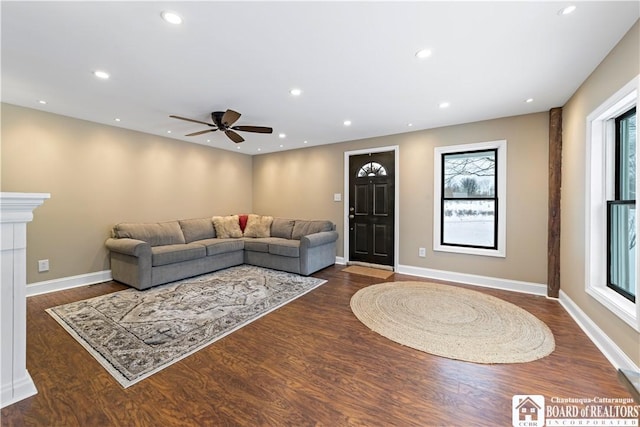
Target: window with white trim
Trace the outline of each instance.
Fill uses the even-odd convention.
[[[505,257],[506,251],[506,140],[435,148],[434,173],[434,250],[468,254]]]
[[[636,139],[637,119],[636,110],[638,95],[638,78],[637,76],[587,117],[587,149],[586,182],[587,187],[585,240],[586,244],[586,292],[631,326],[640,332],[640,308],[637,303],[638,287],[637,269],[638,255],[636,248],[637,225],[635,203],[635,190],[638,184],[635,165],[637,164]]]

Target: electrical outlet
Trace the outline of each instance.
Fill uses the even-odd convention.
[[[419,257],[426,257],[426,248],[419,248]]]
[[[39,260],[38,263],[38,272],[44,272],[49,271],[49,260],[47,259],[43,259],[45,260]]]

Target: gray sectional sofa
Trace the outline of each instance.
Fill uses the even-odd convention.
[[[242,223],[243,216],[233,215],[224,217],[202,218],[153,223],[121,223],[114,226],[111,237],[105,243],[110,252],[111,269],[113,279],[141,290],[161,284],[226,268],[243,263],[305,275],[309,275],[335,263],[338,234],[333,223],[329,221],[295,220],[250,214],[246,216],[246,225]]]

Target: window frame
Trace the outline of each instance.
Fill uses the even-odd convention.
[[[615,134],[614,175],[614,195],[613,200],[607,200],[607,287],[608,287],[632,302],[636,303],[636,294],[632,294],[618,284],[613,283],[612,272],[612,263],[613,259],[612,248],[612,243],[613,237],[611,233],[613,217],[612,211],[614,206],[627,205],[636,205],[636,199],[628,199],[622,195],[623,177],[624,173],[621,169],[623,153],[622,150],[622,143],[620,139],[620,134],[621,122],[631,116],[636,115],[637,108],[635,106],[611,119],[614,123]]]
[[[436,147],[434,151],[434,192],[433,251],[473,255],[500,257],[506,257],[506,214],[507,196],[506,192],[507,140],[497,140],[485,142]],[[445,155],[487,151],[496,150],[496,170],[495,174],[496,184],[494,198],[485,198],[489,200],[495,200],[496,205],[495,216],[496,225],[494,231],[494,248],[455,244],[449,244],[443,243],[443,223],[444,219],[443,210],[445,198],[443,192],[443,164]]]
[[[585,180],[586,188],[585,213],[585,292],[626,323],[640,333],[640,304],[631,301],[607,286],[608,266],[607,221],[608,212],[607,201],[615,199],[616,175],[615,169],[616,157],[615,119],[637,105],[640,76],[636,76],[586,117],[586,151]],[[637,266],[640,251],[636,251],[636,264]],[[636,297],[638,294],[638,281],[636,280]],[[636,173],[636,188],[638,188],[638,177]],[[636,165],[638,155],[636,150]],[[638,225],[636,220],[636,235]]]

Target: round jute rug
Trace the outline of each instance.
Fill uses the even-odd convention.
[[[378,284],[361,289],[351,298],[351,308],[356,317],[370,329],[391,340],[412,348],[443,357],[471,362],[488,364],[529,362],[549,355],[555,349],[555,340],[548,326],[533,315],[518,306],[489,295],[459,287],[423,282],[402,281]]]

